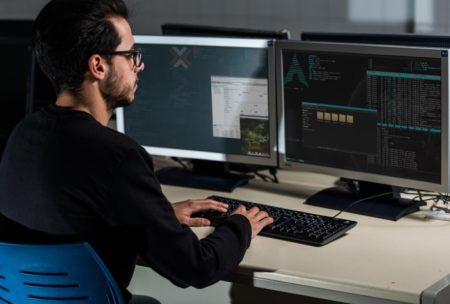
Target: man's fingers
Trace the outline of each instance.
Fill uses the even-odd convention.
[[[259,211],[256,215],[256,219],[259,220],[261,220],[265,218],[269,217],[268,213],[264,211]]]
[[[273,223],[274,219],[271,217],[266,216],[265,218],[264,216],[264,218],[260,220],[260,224],[264,226],[264,227],[268,225]]]
[[[210,226],[211,224],[211,223],[208,219],[204,218],[190,218],[188,222],[188,226],[193,227],[199,227]]]
[[[194,200],[190,202],[190,206],[193,213],[204,210],[213,210],[221,212],[226,212],[228,209],[228,205],[224,203],[211,200],[207,199],[209,200]]]

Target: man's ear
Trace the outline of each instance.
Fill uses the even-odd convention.
[[[95,55],[91,55],[88,61],[88,69],[91,75],[95,78],[100,80],[105,78],[107,69],[107,63],[105,59],[101,56],[97,54],[93,54]]]

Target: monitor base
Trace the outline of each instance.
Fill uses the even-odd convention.
[[[323,190],[309,197],[305,203],[310,205],[339,210],[346,210],[343,212],[348,212],[361,214],[395,221],[408,214],[418,211],[421,205],[422,206],[426,204],[422,202],[398,197],[395,195],[388,195],[362,201],[350,206],[352,203],[375,194],[360,193],[352,190],[336,187]]]
[[[185,187],[205,189],[224,192],[232,192],[236,187],[247,184],[248,182],[253,176],[249,175],[228,173],[218,175],[194,172],[187,169],[175,167],[170,167],[161,169],[156,172],[156,175],[161,184]]]

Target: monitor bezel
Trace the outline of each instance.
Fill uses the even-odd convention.
[[[247,155],[230,154],[215,152],[184,149],[179,149],[163,147],[143,145],[144,149],[152,155],[214,161],[266,166],[278,166],[277,141],[277,120],[276,92],[274,46],[273,40],[263,39],[220,38],[191,37],[179,36],[161,36],[135,35],[134,37],[137,48],[141,44],[172,45],[195,46],[230,47],[261,48],[268,48],[268,93],[269,103],[268,107],[269,113],[269,135],[271,140],[269,157],[262,157]],[[123,107],[116,109],[116,122],[118,131],[125,134],[125,120]],[[144,55],[144,65],[145,63],[145,53]]]
[[[450,48],[450,36],[410,33],[366,33],[344,32],[302,32],[300,35],[300,40],[305,41],[325,42],[336,43],[366,44],[387,45],[413,46],[418,47],[443,48]]]
[[[277,90],[279,133],[279,164],[280,168],[312,172],[330,175],[338,177],[402,187],[407,188],[432,191],[449,192],[449,142],[448,138],[449,134],[449,109],[448,105],[449,95],[449,79],[448,74],[449,70],[448,49],[440,48],[417,47],[382,45],[364,45],[360,44],[298,41],[277,41],[275,52],[277,75]],[[441,139],[441,183],[434,183],[410,179],[344,169],[301,163],[286,159],[285,148],[284,101],[283,78],[284,73],[282,64],[283,54],[284,50],[296,50],[332,52],[352,54],[370,54],[379,55],[436,58],[441,59],[442,76],[441,87],[441,95],[442,101],[441,105],[442,117],[441,122],[442,126]],[[441,56],[442,52],[446,52],[447,57]]]
[[[173,36],[218,37],[238,38],[249,39],[275,39],[286,40],[290,39],[291,35],[290,31],[286,29],[274,30],[268,30],[245,28],[208,25],[181,23],[169,23],[171,22],[161,24],[161,31],[163,36]]]

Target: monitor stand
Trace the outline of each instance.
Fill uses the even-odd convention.
[[[401,188],[381,184],[357,181],[349,181],[347,187],[335,187],[326,189],[315,194],[308,198],[305,203],[316,206],[339,210],[344,210],[348,212],[361,214],[395,221],[408,214],[418,211],[421,205],[422,207],[426,203],[400,197]],[[362,199],[377,195],[381,195],[375,198],[366,200]],[[357,203],[352,204],[358,200],[363,200]],[[392,193],[381,196],[383,193]]]
[[[230,170],[230,164],[222,162],[199,160],[192,160],[193,167],[192,170],[186,168],[174,167],[162,168],[155,173],[161,184],[206,189],[224,192],[232,192],[236,187],[247,184],[249,180],[254,177],[252,175],[231,173]]]

